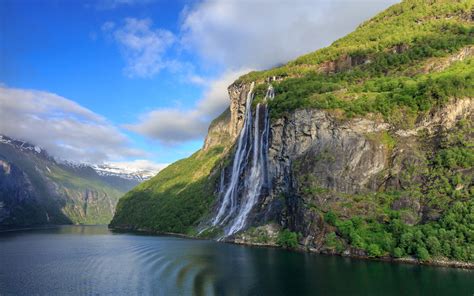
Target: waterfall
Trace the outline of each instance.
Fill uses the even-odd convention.
[[[221,178],[220,196],[222,197],[221,203],[218,211],[215,217],[212,221],[212,226],[224,226],[224,235],[229,236],[243,229],[246,225],[249,214],[258,201],[263,189],[268,185],[267,164],[267,160],[269,129],[269,116],[266,101],[274,97],[273,87],[270,85],[268,89],[263,103],[257,104],[255,111],[255,118],[253,118],[252,111],[253,92],[254,84],[252,84],[246,99],[246,108],[243,126],[239,136],[231,170],[230,179],[226,187],[223,178]]]

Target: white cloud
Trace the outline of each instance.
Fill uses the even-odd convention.
[[[230,69],[238,69],[243,67],[261,69],[274,66],[327,45],[336,39],[352,31],[358,24],[374,15],[379,11],[399,1],[391,0],[309,0],[298,1],[278,0],[261,0],[257,1],[241,0],[204,0],[185,12],[182,27],[183,34],[182,41],[190,50],[197,50],[205,62],[216,62]]]
[[[242,69],[251,69],[260,70],[284,63],[298,56],[328,45],[351,31],[359,24],[390,5],[400,1],[394,0],[311,0],[294,1],[283,0],[203,0],[183,10],[181,29],[178,35],[180,49],[184,49],[197,54],[202,64],[208,67],[212,64],[227,70],[220,78],[210,80],[192,73],[187,75],[189,82],[202,85],[208,84],[208,90],[192,109],[158,109],[141,116],[139,122],[127,126],[132,130],[153,139],[157,139],[165,143],[179,143],[202,138],[211,119],[225,109],[229,103],[227,88],[238,76],[245,73]]]
[[[229,104],[229,100],[227,92],[227,87],[237,78],[249,70],[239,70],[241,71],[230,72],[226,73],[219,78],[209,82],[208,88],[201,99],[196,104],[193,109],[167,108],[157,109],[142,115],[138,123],[127,125],[127,128],[150,138],[158,140],[164,144],[173,145],[192,140],[200,139],[206,134],[208,127],[210,121],[224,110]]]
[[[102,26],[102,31],[111,35],[115,42],[119,44],[122,53],[127,63],[125,70],[126,75],[130,77],[138,77],[145,78],[150,77],[158,73],[165,68],[169,68],[173,69],[179,66],[179,62],[164,58],[166,52],[175,42],[175,36],[170,31],[162,29],[154,29],[151,19],[147,19],[125,18],[123,26],[117,27],[115,23],[111,22],[105,22]]]
[[[204,135],[207,127],[207,120],[201,117],[197,110],[190,111],[170,108],[171,109],[158,109],[150,112],[143,115],[138,123],[125,126],[131,130],[146,136],[150,138],[159,140],[165,144],[174,144],[190,140],[198,139]]]
[[[121,159],[129,157],[145,156],[144,152],[130,147],[130,143],[126,136],[104,118],[70,100],[52,93],[42,91],[10,88],[0,85],[0,133],[15,138],[22,139],[43,147],[54,156],[66,160],[95,163],[113,159]]]

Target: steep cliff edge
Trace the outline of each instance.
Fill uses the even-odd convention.
[[[112,227],[183,233],[188,235],[215,238],[242,243],[277,245],[320,252],[373,257],[414,257],[424,260],[448,258],[466,262],[474,262],[474,194],[473,183],[474,147],[472,122],[474,118],[473,4],[469,1],[425,1],[407,0],[388,9],[329,47],[309,54],[278,68],[246,74],[229,87],[230,108],[212,124],[203,149],[194,155],[171,166],[120,200]],[[270,111],[268,144],[262,146],[265,128],[262,119],[262,105]],[[263,146],[265,150],[264,178],[255,162]],[[250,192],[256,177],[264,180]],[[274,96],[268,96],[268,89],[274,90]]]

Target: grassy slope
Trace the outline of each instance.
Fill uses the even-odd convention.
[[[67,196],[62,210],[69,219],[75,224],[108,224],[111,220],[113,216],[113,212],[112,205],[116,204],[120,197],[125,193],[103,182],[84,177],[78,176],[68,171],[56,166],[50,168],[52,172],[48,173],[48,177],[55,182],[60,185],[59,190],[62,196]],[[89,198],[87,207],[84,202],[84,196],[86,192],[93,192],[94,199]]]
[[[144,228],[163,232],[190,233],[198,220],[208,213],[214,198],[214,187],[215,177],[210,176],[211,171],[222,157],[224,149],[223,147],[214,147],[206,151],[199,151],[187,158],[176,162],[163,170],[155,177],[139,185],[120,199],[115,215],[111,223],[113,227],[130,227]]]
[[[472,58],[436,71],[429,70],[429,65],[443,64],[448,56],[454,55],[462,49],[474,45],[474,29],[471,17],[473,6],[473,0],[453,1],[427,1],[407,0],[388,9],[362,25],[354,32],[335,42],[329,47],[303,56],[283,66],[266,71],[253,72],[243,76],[236,82],[263,81],[268,77],[275,76],[287,78],[280,82],[273,82],[277,97],[269,104],[274,118],[298,108],[316,108],[338,110],[343,117],[364,116],[370,113],[382,115],[389,122],[402,124],[413,122],[420,113],[447,102],[448,98],[455,96],[473,97],[474,91],[473,84],[474,70]],[[261,97],[266,87],[263,82],[256,90]],[[335,71],[324,70],[332,62],[336,67]],[[349,59],[353,62],[352,66],[343,63]]]
[[[410,128],[419,116],[455,97],[473,97],[473,62],[471,58],[450,65],[447,60],[462,49],[473,45],[472,0],[455,1],[449,0],[407,0],[388,9],[360,26],[356,31],[337,41],[331,46],[303,56],[283,66],[266,71],[252,72],[241,77],[236,83],[257,82],[255,102],[262,98],[266,89],[265,78],[276,76],[284,79],[273,83],[277,96],[270,103],[272,117],[280,117],[297,108],[318,108],[331,110],[342,118],[357,116],[369,116],[383,118],[399,128]],[[341,248],[348,244],[365,250],[374,256],[390,254],[396,256],[415,255],[424,259],[431,256],[442,256],[462,260],[473,260],[473,206],[472,173],[460,174],[472,167],[472,134],[470,125],[456,129],[457,140],[444,136],[440,138],[446,144],[426,152],[427,165],[424,172],[416,172],[423,176],[425,188],[419,189],[417,183],[403,193],[424,196],[426,204],[445,214],[439,220],[422,225],[408,226],[401,221],[405,211],[393,211],[390,206],[403,192],[383,192],[360,196],[347,196],[346,207],[358,207],[359,203],[374,204],[374,215],[344,217],[339,215],[337,205],[328,212],[322,213],[333,232],[329,233],[325,243],[328,248]],[[212,200],[212,183],[207,175],[220,156],[209,157],[199,152],[189,158],[175,163],[156,177],[128,194],[120,202],[113,224],[144,227],[162,231],[189,232],[198,220],[209,211]],[[307,195],[325,194],[323,189],[307,188]],[[350,66],[344,65],[348,56],[356,63]],[[387,134],[390,146],[396,145],[391,136]],[[441,254],[439,243],[445,248]]]
[[[345,55],[356,56],[363,56],[388,53],[388,49],[401,44],[420,46],[420,42],[426,42],[443,40],[450,41],[457,39],[452,33],[460,30],[466,33],[472,26],[471,15],[474,1],[470,0],[406,0],[401,3],[394,5],[371,19],[360,25],[355,31],[336,41],[330,46],[300,57],[282,66],[265,71],[251,72],[239,78],[238,82],[260,81],[271,76],[300,76],[317,71],[324,62],[336,60],[340,57]],[[445,46],[443,43],[438,46]]]
[[[113,215],[110,204],[115,204],[124,193],[100,181],[90,178],[79,176],[57,165],[52,161],[36,156],[32,153],[26,152],[19,152],[5,144],[0,147],[0,154],[6,161],[14,164],[26,173],[34,188],[35,195],[37,198],[38,203],[24,203],[19,207],[15,213],[15,221],[4,221],[3,223],[12,223],[18,225],[22,225],[45,224],[49,223],[56,224],[105,224],[109,223]],[[84,193],[90,191],[95,191],[98,195],[98,200],[93,201],[89,200],[88,207],[85,207],[84,200]],[[46,183],[51,181],[57,185],[53,186],[58,190],[59,196],[51,196],[51,191]],[[50,220],[50,221],[45,220],[47,212]]]

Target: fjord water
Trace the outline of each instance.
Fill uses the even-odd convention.
[[[474,272],[469,270],[386,263],[293,252],[276,249],[247,247],[210,241],[185,239],[167,236],[156,236],[120,233],[112,233],[104,226],[65,226],[57,228],[0,233],[0,295],[188,295],[472,295],[474,291]]]

